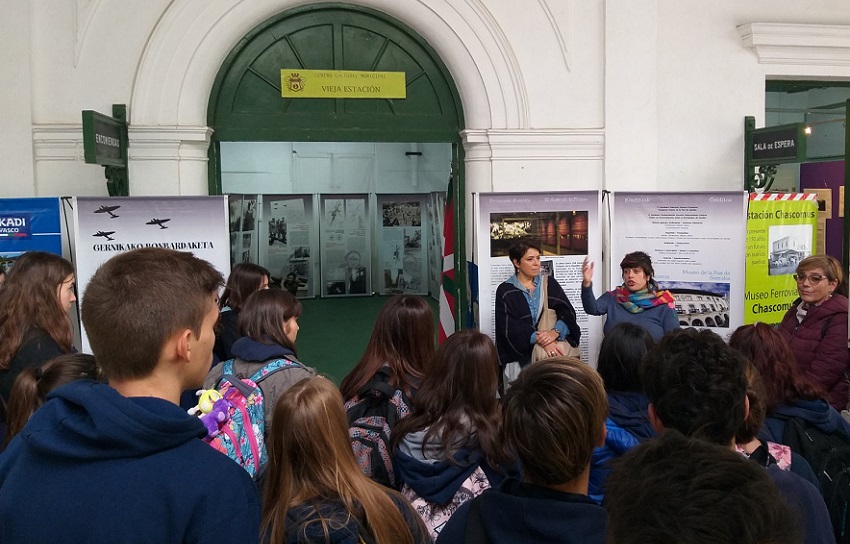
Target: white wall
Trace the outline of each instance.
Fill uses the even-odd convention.
[[[434,143],[409,144],[405,143],[345,143],[309,142],[289,143],[267,142],[221,142],[222,191],[226,193],[292,194],[365,193],[391,194],[396,193],[413,193],[417,194],[445,191],[450,171],[451,145]],[[417,156],[407,156],[407,152],[422,153]]]
[[[763,125],[766,78],[850,79],[850,10],[844,0],[720,0],[698,3],[673,0],[362,0],[359,4],[383,11],[417,30],[442,57],[458,87],[464,107],[467,192],[588,189],[679,190],[742,188],[743,117],[751,114]],[[79,112],[87,108],[109,113],[113,103],[127,103],[131,121],[130,173],[132,194],[206,194],[206,151],[212,134],[206,126],[206,110],[213,81],[223,59],[249,30],[273,15],[302,3],[298,0],[151,0],[133,3],[98,0],[33,0],[6,3],[0,25],[0,56],[6,77],[0,89],[0,130],[4,143],[0,152],[0,196],[36,194],[106,195],[102,168],[83,164]],[[274,183],[293,183],[284,177]]]
[[[0,158],[0,195],[8,197],[37,196],[34,178],[32,130],[32,121],[30,113],[32,108],[32,81],[30,55],[30,20],[27,2],[5,2],[0,19],[0,66],[3,72],[3,82],[0,86]]]

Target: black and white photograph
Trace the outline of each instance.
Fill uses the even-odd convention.
[[[383,226],[388,227],[421,226],[421,206],[419,201],[402,202],[400,201],[388,201],[383,203],[382,208],[383,214],[382,216]]]
[[[768,275],[793,274],[799,262],[812,254],[812,246],[813,230],[812,225],[773,225],[768,228],[768,248],[769,252],[768,267]]]
[[[405,250],[414,249],[420,249],[422,241],[422,229],[418,228],[404,228],[404,244]]]
[[[228,195],[229,219],[229,229],[231,233],[238,233],[242,224],[242,209],[243,199],[242,195]]]
[[[252,231],[256,229],[257,203],[257,196],[244,197],[242,212],[242,231]]]

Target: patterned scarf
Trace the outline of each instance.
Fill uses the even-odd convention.
[[[626,310],[631,313],[640,313],[647,309],[662,305],[666,305],[671,308],[675,308],[673,295],[667,290],[656,292],[645,289],[633,293],[623,286],[618,286],[615,290],[611,291],[617,302]]]

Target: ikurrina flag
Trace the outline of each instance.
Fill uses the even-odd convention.
[[[456,303],[457,289],[455,281],[454,254],[454,205],[453,182],[450,178],[446,196],[444,217],[443,236],[444,240],[443,249],[443,265],[441,279],[441,286],[439,302],[439,344],[455,331],[456,315]]]

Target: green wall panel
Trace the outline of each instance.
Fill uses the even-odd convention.
[[[447,70],[427,43],[412,30],[382,14],[365,8],[336,4],[320,4],[287,11],[258,26],[237,45],[222,65],[211,94],[208,117],[216,141],[355,141],[458,142],[463,118],[459,97]],[[280,72],[282,68],[389,71],[402,71],[406,74],[407,98],[401,100],[367,99],[285,99],[280,96]]]

